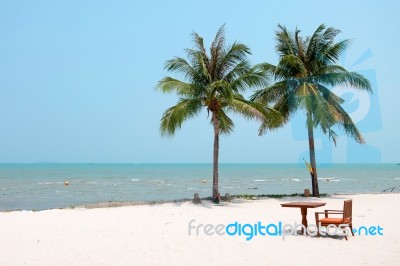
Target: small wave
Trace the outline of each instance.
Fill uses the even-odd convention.
[[[317,178],[320,180],[324,182],[341,182],[341,180],[332,178]]]
[[[293,178],[291,180],[293,181],[300,182],[303,181],[297,178]]]
[[[254,182],[267,182],[267,180],[265,179],[255,179]]]
[[[38,182],[39,185],[44,185],[59,184],[63,184],[65,183],[61,181],[53,182],[46,181],[44,182]]]
[[[400,178],[395,178],[396,180],[400,180]]]
[[[90,181],[86,182],[86,184],[97,184],[98,182],[93,181]]]
[[[189,187],[188,186],[187,190],[195,190],[195,188]]]
[[[47,185],[54,184],[57,182],[38,182],[39,185]]]
[[[139,179],[134,178],[130,180],[132,181],[136,182],[134,181],[140,181],[140,179]]]
[[[231,186],[228,186],[224,187],[221,188],[225,189],[231,189],[235,188]]]

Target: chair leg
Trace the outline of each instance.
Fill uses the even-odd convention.
[[[341,227],[341,228],[343,231],[344,236],[347,242],[348,239],[347,236],[347,232],[346,227]]]
[[[349,224],[349,226],[351,230],[352,236],[355,236],[353,231],[352,224]]]
[[[320,233],[319,222],[319,217],[317,213],[315,213],[315,217],[317,229],[317,237],[320,237]]]

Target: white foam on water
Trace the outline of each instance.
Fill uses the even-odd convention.
[[[38,182],[39,185],[47,185],[54,184],[57,182]]]
[[[82,204],[87,201],[100,202],[106,201],[110,198],[117,200],[139,201],[148,200],[189,198],[195,192],[207,193],[212,181],[208,174],[213,165],[171,165],[125,165],[73,165],[63,164],[55,165],[26,165],[0,166],[0,170],[6,178],[1,178],[0,193],[0,210],[42,209],[55,208]],[[276,194],[283,193],[288,194],[303,190],[305,184],[309,186],[311,182],[308,172],[300,173],[298,165],[256,165],[251,164],[243,166],[233,165],[226,165],[227,175],[232,178],[228,183],[220,184],[227,193],[238,194],[245,193],[249,191],[255,192],[258,190],[246,190],[250,187],[258,187],[260,194]],[[322,186],[321,192],[328,193],[350,193],[379,192],[388,187],[387,183],[391,181],[395,183],[400,181],[399,166],[369,165],[340,165],[333,165],[331,169],[321,169],[318,180]],[[73,193],[74,197],[65,197]],[[69,186],[65,186],[65,182],[69,182]]]
[[[324,182],[341,182],[341,180],[333,178],[317,178],[320,180]]]

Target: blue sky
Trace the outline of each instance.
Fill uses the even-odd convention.
[[[274,33],[279,22],[291,29],[300,28],[304,35],[310,35],[322,23],[342,30],[337,40],[351,38],[352,44],[341,62],[347,69],[365,74],[373,83],[374,95],[354,94],[344,88],[335,88],[339,95],[348,100],[345,106],[358,123],[368,145],[361,146],[341,135],[335,149],[326,136],[316,134],[317,161],[331,163],[362,162],[400,163],[399,142],[400,125],[398,116],[400,91],[397,80],[399,73],[397,64],[400,60],[398,51],[400,18],[396,1],[336,1],[332,3],[309,1],[97,1],[0,1],[0,162],[62,162],[205,163],[212,162],[212,148],[213,134],[206,112],[186,123],[173,138],[160,138],[159,121],[165,109],[176,103],[176,95],[163,95],[155,90],[156,83],[168,73],[163,68],[164,62],[175,56],[184,56],[184,49],[192,47],[190,33],[195,31],[204,37],[207,46],[221,25],[225,23],[228,42],[241,41],[252,49],[251,63],[269,62],[276,63],[277,57],[274,48]],[[232,135],[221,138],[220,162],[279,163],[294,163],[308,157],[304,115],[300,112],[289,125],[261,137],[257,135],[258,124],[233,115],[236,129]]]

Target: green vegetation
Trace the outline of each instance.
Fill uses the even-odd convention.
[[[243,194],[233,195],[230,197],[235,198],[250,200],[262,198],[273,198],[277,199],[289,197],[305,197],[304,194],[300,193],[295,193],[293,194],[261,194],[257,195],[249,194]],[[329,195],[325,193],[322,193],[321,192],[320,197],[328,197]]]
[[[341,54],[348,48],[350,40],[336,42],[335,38],[341,31],[321,24],[311,37],[300,37],[300,29],[291,34],[284,26],[279,25],[276,34],[276,50],[279,55],[279,61],[277,65],[267,63],[251,66],[247,58],[251,51],[246,45],[236,42],[229,46],[225,45],[224,27],[220,27],[208,53],[204,46],[203,40],[197,33],[193,33],[194,48],[185,50],[188,60],[180,57],[176,57],[166,62],[165,69],[182,75],[184,81],[171,77],[166,77],[159,81],[158,88],[163,93],[176,93],[179,97],[178,103],[165,111],[161,119],[160,131],[162,135],[173,135],[177,129],[180,129],[183,122],[200,114],[201,110],[207,110],[214,133],[212,198],[215,202],[219,196],[218,180],[219,135],[232,133],[234,124],[228,113],[238,113],[249,119],[256,119],[261,122],[260,135],[271,129],[277,128],[288,122],[293,114],[299,110],[304,110],[306,115],[306,126],[308,131],[310,158],[310,170],[313,196],[320,197],[318,184],[314,142],[314,128],[320,128],[336,144],[337,134],[333,129],[339,128],[362,145],[366,142],[348,114],[342,107],[344,100],[331,91],[330,87],[343,86],[371,92],[370,82],[360,74],[348,71],[337,63]],[[253,88],[258,89],[248,101],[242,94]],[[270,76],[275,80],[273,85],[267,84]]]
[[[271,198],[278,199],[290,197],[305,197],[305,195],[301,193],[294,193],[292,194],[242,194],[230,195],[230,198],[233,199],[238,199],[253,200],[257,200],[261,198]],[[327,197],[330,195],[326,193],[322,193],[321,192],[320,197]],[[200,198],[203,200],[212,200],[212,197],[203,197],[205,198]],[[221,197],[222,202],[223,201],[226,201],[225,197]]]
[[[257,119],[267,127],[279,121],[280,115],[268,108],[263,104],[246,100],[241,93],[245,92],[251,88],[261,88],[266,86],[268,81],[266,72],[258,66],[252,66],[247,59],[250,49],[244,44],[236,42],[229,46],[225,44],[224,27],[221,27],[217,33],[208,53],[204,47],[203,38],[193,32],[194,49],[185,49],[188,60],[178,57],[172,59],[166,62],[165,67],[168,71],[179,73],[184,77],[184,81],[171,77],[164,77],[158,84],[158,89],[164,93],[174,92],[180,97],[177,104],[167,109],[162,116],[160,130],[163,135],[173,135],[177,129],[181,128],[183,122],[200,114],[201,110],[206,110],[211,118],[214,134],[213,165],[213,176],[212,199],[217,200],[219,194],[218,187],[219,134],[230,134],[233,130],[234,124],[228,114],[233,113],[240,114],[249,119]]]
[[[314,128],[320,127],[323,133],[327,133],[336,145],[337,134],[332,128],[337,125],[348,135],[352,137],[360,144],[365,144],[364,139],[348,114],[340,105],[345,101],[332,92],[329,87],[339,86],[350,87],[371,92],[370,82],[361,75],[354,72],[350,72],[337,64],[340,56],[351,43],[348,39],[336,43],[334,39],[341,32],[331,27],[327,28],[322,23],[311,37],[304,38],[300,36],[300,29],[291,34],[284,26],[279,25],[276,34],[276,50],[280,57],[277,66],[265,62],[264,69],[274,77],[276,83],[264,89],[258,91],[250,98],[255,101],[270,104],[285,117],[285,122],[288,122],[292,114],[301,109],[305,110],[309,141],[312,187],[313,196],[318,197],[319,193],[314,143]],[[269,128],[268,124],[260,128],[261,135]]]

